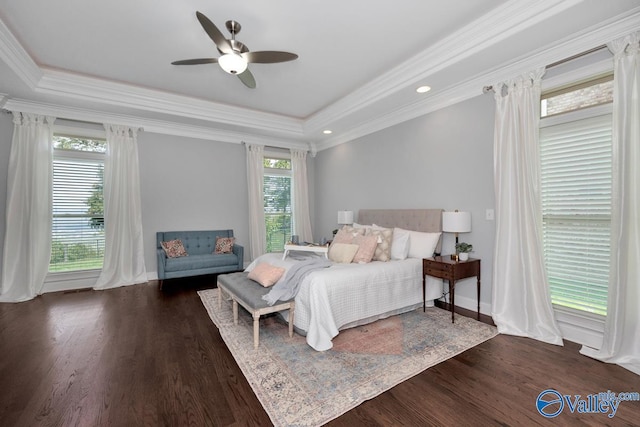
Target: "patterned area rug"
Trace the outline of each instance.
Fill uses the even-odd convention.
[[[432,366],[479,344],[497,335],[497,328],[457,315],[455,324],[451,323],[450,312],[437,308],[428,308],[426,314],[420,309],[362,326],[343,331],[333,340],[334,346],[331,350],[319,353],[306,344],[305,337],[296,334],[290,339],[286,323],[277,315],[260,319],[260,347],[254,351],[253,344],[252,317],[239,306],[239,325],[234,325],[230,301],[223,301],[222,309],[218,310],[218,295],[217,288],[198,292],[210,316],[241,369],[275,426],[319,426]]]

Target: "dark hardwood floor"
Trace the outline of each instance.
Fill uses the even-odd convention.
[[[43,295],[32,301],[16,304],[0,304],[0,426],[197,426],[270,425],[270,421],[208,316],[195,290],[212,286],[213,277],[196,280],[168,281],[162,293],[154,283],[103,291],[84,291]],[[609,390],[620,392],[640,391],[640,377],[614,365],[603,364],[580,355],[578,345],[571,343],[558,347],[522,338],[501,335],[435,366],[330,422],[332,426],[449,425],[638,425],[640,418],[640,402],[622,402],[614,418],[599,414],[572,414],[567,409],[555,419],[547,420],[535,410],[537,394],[550,387],[566,394],[586,396]]]

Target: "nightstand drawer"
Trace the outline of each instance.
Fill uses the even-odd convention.
[[[425,270],[428,275],[441,278],[447,278],[452,277],[453,271],[453,266],[449,264],[445,264],[436,262],[432,262],[429,260],[425,260]]]
[[[433,277],[445,279],[449,279],[453,277],[452,276],[450,272],[445,270],[439,269],[435,269],[427,267],[426,272],[426,274]]]

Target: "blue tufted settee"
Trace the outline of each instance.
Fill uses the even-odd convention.
[[[164,279],[168,279],[239,271],[243,270],[243,246],[234,243],[232,254],[214,254],[217,237],[233,237],[233,230],[182,231],[156,232],[157,248],[158,277],[161,290]],[[188,256],[173,258],[167,257],[160,243],[180,238]]]

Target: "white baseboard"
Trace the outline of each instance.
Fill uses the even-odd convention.
[[[455,300],[455,305],[462,308],[477,312],[478,307],[477,304],[477,299],[463,296],[456,295]],[[481,301],[480,302],[480,313],[486,315],[491,316],[491,304]],[[450,300],[447,296],[446,302],[450,302]],[[445,299],[440,299],[443,301]]]
[[[99,270],[91,270],[93,271],[88,271],[69,273],[49,273],[45,281],[42,293],[46,293],[93,288],[99,276]]]
[[[587,315],[582,315],[578,313],[573,313],[565,310],[555,309],[556,319],[563,338],[573,342],[593,348],[598,349],[602,346],[604,327],[604,319],[595,319]]]

